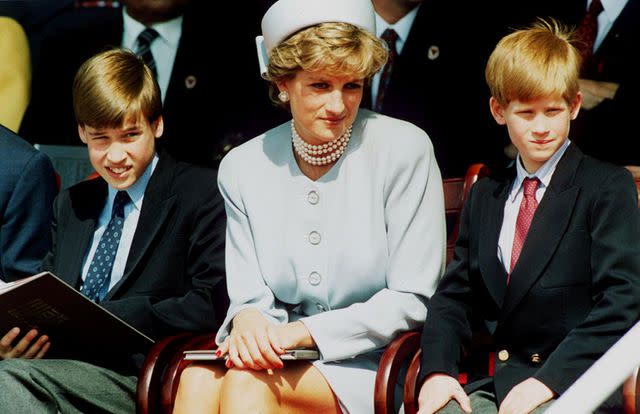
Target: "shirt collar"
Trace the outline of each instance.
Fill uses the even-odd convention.
[[[164,22],[155,23],[149,26],[156,30],[159,34],[158,38],[173,48],[177,48],[178,46],[182,31],[183,15]],[[123,16],[124,34],[123,45],[133,50],[136,45],[137,37],[147,26],[146,26],[134,19],[126,13],[126,7],[123,6],[122,10]]]
[[[421,4],[418,5],[394,24],[390,24],[383,19],[377,12],[375,13],[376,27],[376,33],[379,38],[382,34],[387,28],[393,28],[399,36],[398,41],[403,44],[407,41],[408,36]],[[400,47],[398,51],[400,52]]]
[[[144,172],[136,181],[133,185],[126,190],[135,208],[140,211],[141,210],[143,198],[149,181],[156,167],[159,160],[157,153],[156,153]],[[108,194],[109,206],[112,206],[115,196],[118,191],[110,186],[108,188]],[[107,210],[110,211],[111,207]]]
[[[610,22],[614,22],[620,14],[622,10],[625,6],[628,0],[601,0],[604,12]],[[589,7],[591,3],[591,0],[589,0],[587,7]]]
[[[537,178],[540,182],[540,188],[546,188],[548,186],[558,163],[560,159],[572,141],[567,138],[560,148],[533,174],[529,174],[522,165],[521,159],[519,153],[516,159],[516,167],[517,175],[513,185],[510,197],[511,201],[513,202],[518,194],[521,190],[523,182],[525,178]]]

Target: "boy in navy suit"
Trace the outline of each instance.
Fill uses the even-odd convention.
[[[581,57],[570,42],[570,35],[554,21],[539,21],[530,28],[512,33],[500,41],[488,61],[485,75],[491,91],[490,110],[497,123],[506,126],[512,142],[519,152],[514,170],[506,179],[484,179],[474,186],[463,211],[454,259],[430,301],[422,338],[421,388],[419,398],[420,414],[435,413],[520,413],[541,412],[637,321],[640,314],[640,223],[635,186],[628,170],[586,157],[568,138],[570,121],[576,118],[582,101],[578,80]],[[463,389],[456,380],[461,357],[472,336],[472,317],[488,328],[496,355],[493,377],[469,371],[469,384]]]
[[[216,183],[216,171],[176,161],[168,153],[156,153],[155,141],[163,134],[163,122],[159,89],[150,69],[135,54],[115,48],[94,56],[83,64],[76,75],[73,89],[74,105],[80,138],[87,145],[90,159],[100,178],[80,183],[61,193],[56,199],[52,229],[53,247],[45,259],[44,266],[84,294],[155,340],[184,330],[211,331],[217,327],[216,320],[225,314],[226,292],[224,285],[224,208]],[[104,358],[97,361],[82,358],[78,355],[67,355],[44,335],[37,338],[33,331],[19,339],[18,329],[12,329],[0,342],[1,355],[4,361],[0,362],[0,406],[7,412],[89,412],[130,413],[135,411],[136,377],[143,355],[121,355],[117,350],[101,349]],[[69,359],[41,359],[48,350]]]

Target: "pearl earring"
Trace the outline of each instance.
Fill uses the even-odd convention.
[[[278,95],[278,99],[283,103],[284,103],[288,102],[290,98],[288,92],[286,91],[281,91]]]

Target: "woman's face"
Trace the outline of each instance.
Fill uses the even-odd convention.
[[[290,106],[298,134],[308,143],[315,145],[336,140],[345,133],[350,125],[354,122],[363,94],[364,79],[346,76],[335,76],[323,71],[311,72],[301,70],[296,73],[295,77],[278,83],[279,90],[288,92],[290,99]]]

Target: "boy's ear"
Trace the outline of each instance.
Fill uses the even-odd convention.
[[[160,116],[155,120],[153,125],[154,131],[154,135],[156,139],[161,137],[164,131],[164,124],[162,116]]]
[[[570,110],[571,120],[575,120],[577,117],[579,113],[581,106],[583,98],[582,94],[579,90],[577,94],[570,106]]]
[[[504,109],[496,99],[492,96],[489,103],[490,105],[490,110],[492,115],[496,121],[499,125],[505,125],[506,121],[504,115]]]
[[[81,140],[84,144],[87,144],[87,140],[88,142],[86,131],[84,125],[80,124],[78,124],[78,133]]]

